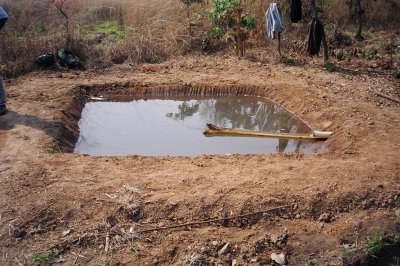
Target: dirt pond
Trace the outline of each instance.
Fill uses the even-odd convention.
[[[40,71],[6,82],[9,112],[0,118],[0,265],[41,265],[62,263],[66,265],[276,265],[271,259],[271,253],[284,253],[289,265],[351,265],[362,259],[342,251],[347,247],[361,245],[369,237],[381,232],[390,237],[399,236],[400,230],[396,210],[400,195],[400,104],[378,97],[372,90],[392,94],[400,83],[394,78],[361,71],[356,74],[343,71],[329,73],[318,63],[301,67],[259,62],[227,56],[193,56],[179,58],[149,67],[122,65],[105,70],[89,71]],[[78,124],[83,106],[89,98],[116,92],[143,96],[166,95],[248,95],[265,97],[292,111],[314,129],[335,132],[326,143],[326,152],[312,154],[294,153],[278,153],[183,156],[92,156],[72,153],[79,134]]]

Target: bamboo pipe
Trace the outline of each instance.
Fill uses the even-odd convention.
[[[263,137],[276,138],[291,139],[314,140],[326,140],[329,136],[333,134],[333,132],[314,131],[313,133],[308,135],[304,134],[277,133],[268,132],[262,131],[255,131],[239,129],[221,128],[211,124],[207,124],[208,129],[202,133],[207,137],[227,135],[232,136],[242,136]]]

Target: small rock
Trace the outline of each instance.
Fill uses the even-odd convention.
[[[64,231],[63,230],[62,236],[64,237],[68,235],[74,231],[72,229],[68,229]]]
[[[318,220],[324,222],[329,223],[331,220],[331,215],[328,213],[325,213],[321,214]]]
[[[107,217],[106,221],[109,226],[112,227],[116,226],[118,222],[117,221],[115,217],[114,216],[111,216]]]
[[[14,230],[13,237],[19,239],[23,239],[27,234],[27,232],[23,230],[16,230],[15,232]]]
[[[218,241],[212,241],[212,245],[215,246],[219,245],[218,244]]]
[[[274,244],[279,245],[286,244],[288,237],[288,235],[285,229],[285,232],[278,234],[274,234],[270,236],[270,241]]]
[[[232,266],[236,266],[237,264],[237,260],[235,259],[233,259],[231,265]]]
[[[298,219],[302,218],[301,217],[301,215],[300,214],[296,214],[295,218]]]
[[[250,263],[256,263],[258,260],[257,256],[256,258],[252,258],[250,261]]]
[[[170,211],[175,210],[178,206],[179,204],[174,202],[172,203],[170,203],[168,207],[169,212]]]
[[[308,260],[307,264],[310,265],[317,265],[317,260],[315,259],[311,259],[309,260]]]
[[[207,257],[203,254],[199,254],[193,253],[195,254],[192,254],[190,261],[191,259],[191,265],[206,265],[207,263]]]
[[[286,265],[286,257],[283,253],[279,254],[273,253],[271,255],[271,259],[280,265]]]
[[[226,253],[227,250],[230,243],[229,242],[225,244],[218,252],[218,256],[220,256]]]
[[[255,252],[258,253],[259,253],[263,252],[266,247],[266,244],[264,240],[265,239],[257,241],[253,244]]]

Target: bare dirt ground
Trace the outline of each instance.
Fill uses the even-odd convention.
[[[400,105],[377,96],[369,90],[382,91],[393,96],[400,83],[393,78],[378,75],[366,70],[355,73],[343,69],[335,73],[327,73],[317,61],[308,65],[292,66],[265,61],[241,60],[231,56],[192,56],[174,59],[152,67],[134,67],[124,65],[102,71],[45,71],[35,73],[7,82],[6,89],[9,101],[9,114],[0,117],[0,265],[34,265],[34,254],[43,254],[48,263],[62,262],[66,265],[208,265],[273,265],[270,256],[272,252],[285,252],[289,265],[342,265],[344,254],[342,244],[360,244],[380,230],[388,236],[399,235],[400,228],[396,221],[396,201],[400,196]],[[64,112],[70,103],[72,91],[79,85],[96,86],[113,87],[128,83],[131,88],[142,86],[184,85],[189,86],[258,86],[263,94],[297,114],[315,129],[334,131],[335,135],[327,141],[329,151],[323,154],[280,154],[180,157],[94,157],[60,152],[53,146],[63,128]],[[254,212],[284,205],[291,206],[262,214],[194,226],[140,233],[141,230],[215,218],[221,218]],[[326,219],[319,221],[320,216],[325,213]],[[228,243],[228,248],[217,254]]]

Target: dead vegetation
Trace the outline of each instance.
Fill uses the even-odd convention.
[[[5,29],[0,33],[2,38],[0,44],[1,72],[8,77],[14,77],[36,69],[32,61],[36,56],[47,53],[54,53],[61,48],[68,48],[79,56],[87,69],[108,67],[113,64],[128,63],[132,64],[149,63],[158,63],[173,56],[196,52],[208,53],[226,49],[230,47],[239,47],[242,52],[245,47],[256,47],[268,49],[269,53],[275,54],[273,44],[266,40],[264,29],[264,15],[267,1],[242,1],[241,14],[253,15],[255,19],[255,27],[251,26],[249,30],[241,31],[246,38],[231,38],[229,34],[221,35],[210,19],[210,12],[213,8],[211,0],[201,4],[194,3],[188,9],[179,1],[170,0],[166,1],[155,0],[145,1],[118,1],[114,0],[102,1],[87,0],[83,1],[72,0],[62,1],[62,6],[56,2],[22,0],[17,2],[6,0],[3,5],[10,14],[10,19]],[[378,58],[386,62],[377,63],[377,67],[395,69],[397,64],[399,38],[395,31],[389,38],[377,37],[383,41],[374,40],[375,33],[380,30],[393,31],[398,23],[396,13],[399,9],[399,3],[395,0],[379,3],[379,13],[373,1],[362,1],[365,10],[363,38],[368,42],[358,44],[354,39],[354,30],[355,23],[352,5],[339,0],[317,3],[317,8],[325,23],[327,34],[331,41],[329,50],[336,60],[351,60],[360,56],[373,60]],[[304,20],[297,24],[286,23],[282,46],[284,63],[293,64],[310,61],[306,56],[306,39],[308,23],[310,19],[310,3],[304,2]],[[286,4],[281,5],[283,16],[288,16],[290,7]],[[378,49],[377,53],[371,53],[369,49]],[[349,36],[350,40],[344,42],[344,36]],[[370,48],[368,43],[372,44],[375,48]],[[186,10],[190,10],[188,19]]]

